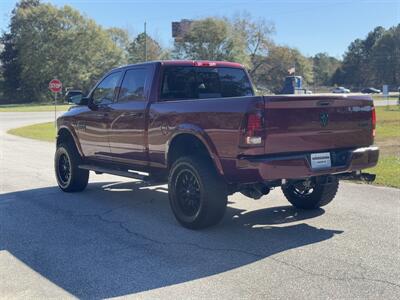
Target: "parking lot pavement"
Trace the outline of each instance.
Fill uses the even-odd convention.
[[[32,123],[52,120],[52,113],[0,113],[0,298],[95,298],[128,297],[151,299],[201,298],[214,299],[261,298],[276,299],[301,298],[324,299],[328,298],[395,299],[400,298],[400,191],[396,189],[346,183],[342,183],[336,199],[326,208],[311,212],[297,210],[289,206],[278,188],[261,200],[255,201],[238,194],[229,197],[229,204],[225,218],[218,226],[202,231],[190,231],[179,226],[170,211],[166,186],[149,186],[136,181],[107,175],[91,175],[91,183],[85,192],[73,194],[62,193],[58,188],[53,173],[54,144],[16,137],[6,134],[6,129]]]

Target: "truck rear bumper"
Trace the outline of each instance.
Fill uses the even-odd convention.
[[[244,181],[264,181],[282,179],[298,179],[321,175],[345,173],[364,169],[377,165],[379,154],[379,148],[374,146],[354,149],[339,150],[323,151],[330,152],[331,160],[331,167],[322,169],[312,169],[310,161],[311,153],[306,153],[285,155],[245,156],[239,158],[236,162],[236,167],[239,172],[243,174],[246,179]],[[243,181],[243,178],[236,178],[237,181]]]

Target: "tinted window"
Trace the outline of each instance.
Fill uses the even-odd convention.
[[[221,90],[221,84],[219,74],[219,69],[215,68],[197,68],[196,72],[197,88],[197,92],[198,98],[215,98],[222,97]]]
[[[124,102],[138,100],[145,100],[145,96],[144,91],[146,79],[146,69],[131,69],[126,72],[119,92],[118,102]]]
[[[122,72],[116,72],[109,75],[101,81],[99,85],[97,86],[92,95],[93,103],[96,104],[109,104],[113,102],[115,88],[118,83],[121,73]]]
[[[233,68],[192,67],[167,67],[164,72],[161,94],[161,99],[186,99],[230,97],[249,96],[253,95],[253,91],[247,75],[243,69]]]
[[[195,82],[195,72],[194,68],[188,67],[169,67],[164,70],[163,82],[161,92],[161,99],[192,99],[197,97],[196,93]]]
[[[242,69],[228,68],[219,68],[219,76],[221,83],[221,92],[223,97],[249,96],[253,95],[253,91],[250,83],[246,73]]]

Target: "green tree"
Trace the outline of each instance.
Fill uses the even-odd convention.
[[[128,63],[137,63],[141,62],[161,59],[163,56],[163,50],[159,43],[148,35],[144,33],[140,33],[130,44],[128,50]],[[146,50],[146,55],[145,53]]]
[[[275,93],[279,93],[282,89],[285,77],[289,75],[288,70],[293,67],[295,67],[295,75],[299,75],[302,76],[304,84],[309,84],[313,82],[312,65],[312,61],[301,54],[299,50],[293,48],[282,46],[274,46],[270,48],[266,63],[259,69],[258,73],[260,74],[256,82],[257,86],[268,89]]]
[[[313,65],[313,77],[315,85],[325,85],[325,86],[329,85],[332,77],[336,70],[340,67],[341,63],[338,59],[330,56],[326,53],[318,53],[312,57]]]
[[[47,87],[48,83],[54,76],[62,81],[65,87],[69,86],[79,88],[86,89],[107,70],[124,62],[123,51],[115,43],[108,32],[92,20],[82,16],[79,12],[68,6],[58,8],[49,4],[41,4],[37,1],[32,5],[25,5],[25,1],[18,3],[14,11],[10,26],[10,32],[3,35],[2,42],[13,51],[2,51],[2,64],[9,64],[8,70],[16,69],[13,73],[8,72],[5,67],[3,73],[8,87],[10,87],[9,82],[15,82],[18,87],[18,97],[25,101],[40,101],[50,97]],[[4,59],[5,53],[12,53],[12,60]],[[13,89],[5,89],[12,93]],[[10,93],[10,98],[16,94]],[[6,45],[10,39],[10,46]],[[9,39],[7,35],[12,35]]]
[[[376,85],[388,84],[397,87],[400,85],[400,24],[396,26],[394,26],[382,34],[372,48],[371,55],[371,66],[374,71],[376,80],[375,81]]]
[[[15,102],[19,98],[17,94],[20,90],[20,65],[17,60],[18,52],[15,46],[15,38],[13,34],[8,33],[4,33],[0,39],[0,40],[3,45],[3,49],[0,55],[1,64],[2,82],[2,89],[3,93],[2,97],[5,99],[10,98],[6,101]]]
[[[341,84],[345,82],[346,75],[343,69],[343,67],[339,66],[333,74],[331,79],[330,80],[331,85],[337,85]]]
[[[362,84],[366,86],[369,85],[373,85],[377,83],[378,79],[376,76],[376,70],[372,64],[371,65],[372,59],[374,46],[375,46],[385,32],[385,28],[379,26],[375,28],[375,29],[368,33],[367,37],[363,41],[363,58],[362,56],[363,61],[359,67],[359,71],[361,74]]]
[[[344,56],[342,65],[334,74],[332,78],[332,83],[337,84],[344,84],[360,88],[364,86],[368,86],[373,85],[377,86],[383,83],[392,84],[396,84],[393,79],[398,77],[396,74],[399,58],[399,41],[396,37],[396,27],[386,30],[380,26],[369,32],[365,39],[357,39],[350,44],[347,51]]]
[[[24,0],[17,3],[15,8],[13,9],[10,24],[10,32],[4,32],[0,39],[0,43],[4,46],[0,53],[2,80],[2,90],[4,99],[9,102],[16,102],[22,98],[21,81],[21,65],[18,59],[19,52],[16,43],[18,37],[17,32],[13,29],[18,26],[17,12],[23,10],[38,6],[40,4],[39,0]]]
[[[274,25],[265,21],[264,19],[253,20],[250,14],[244,12],[244,14],[236,16],[232,22],[233,30],[233,34],[236,43],[238,43],[239,47],[244,48],[246,57],[242,58],[242,63],[248,67],[250,75],[254,78],[259,77],[257,72],[263,65],[267,64],[269,51],[271,47],[273,47],[272,35],[275,31]]]
[[[200,20],[194,21],[191,25],[190,29],[183,38],[175,41],[174,46],[173,56],[177,58],[200,60],[219,60],[238,61],[242,62],[244,55],[243,43],[238,44],[238,39],[232,33],[232,26],[227,20],[218,18],[207,18]]]
[[[108,34],[109,34],[112,41],[114,42],[115,46],[123,51],[123,62],[125,65],[128,61],[129,52],[129,48],[131,43],[131,39],[128,31],[120,28],[114,27],[112,27],[107,29]]]
[[[2,68],[2,63],[0,59],[0,102],[4,97],[4,80]],[[0,42],[0,56],[1,54],[2,53],[4,49],[4,45]]]

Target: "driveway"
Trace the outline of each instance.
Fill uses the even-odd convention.
[[[230,197],[226,216],[220,225],[203,231],[190,231],[179,226],[170,211],[166,186],[151,186],[132,180],[106,175],[92,175],[88,189],[81,193],[67,194],[58,189],[53,173],[54,144],[15,137],[5,133],[6,129],[27,124],[52,120],[53,113],[0,113],[0,298],[92,298],[129,297],[151,299],[203,298],[212,299],[260,298],[265,299],[324,299],[328,298],[395,299],[400,298],[400,190],[373,186],[343,183],[335,200],[323,209],[310,212],[297,210],[289,206],[279,189],[273,190],[268,196],[256,201],[237,194]]]

